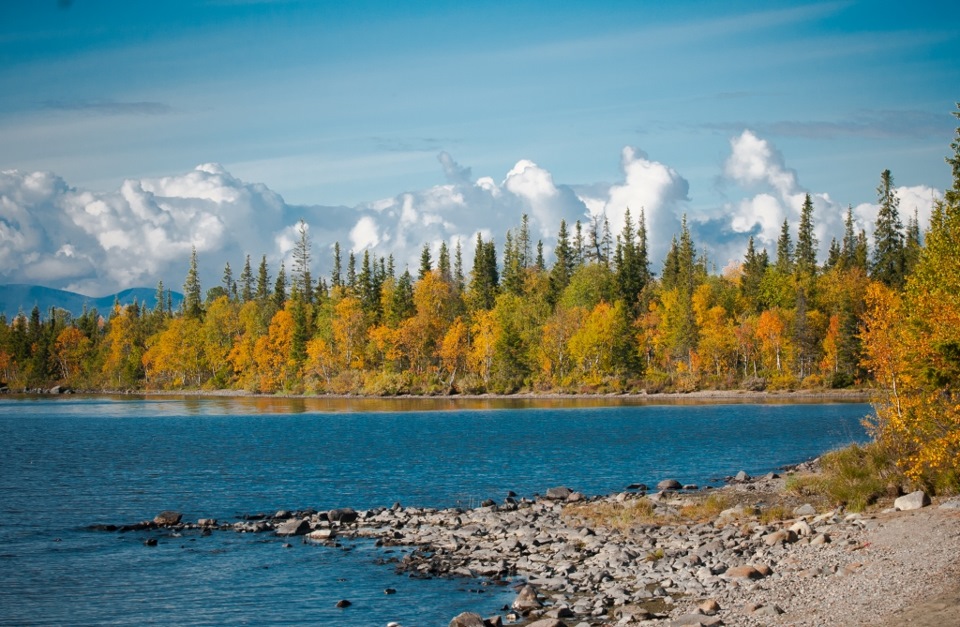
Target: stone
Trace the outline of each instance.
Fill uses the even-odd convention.
[[[745,482],[750,480],[751,476],[747,473],[741,469],[734,477],[735,482]]]
[[[144,545],[149,547],[153,547],[158,545],[158,540],[155,538],[147,538],[143,543]]]
[[[813,537],[811,541],[811,545],[818,546],[827,544],[831,542],[830,534],[824,533],[820,533]]]
[[[816,510],[811,504],[807,503],[800,506],[794,509],[794,515],[799,517],[808,516],[816,516]]]
[[[575,503],[582,502],[586,500],[586,498],[584,494],[578,491],[574,491],[566,498],[567,502],[571,503]]]
[[[546,493],[545,498],[552,500],[566,500],[574,492],[569,488],[560,486],[548,489]]]
[[[344,524],[355,522],[359,517],[357,512],[351,508],[336,508],[338,509],[329,510],[327,514],[329,521]]]
[[[725,575],[730,578],[737,579],[760,579],[764,576],[753,566],[749,565],[732,567],[726,570]]]
[[[338,608],[346,608],[351,606],[352,602],[348,600],[344,599],[337,601],[336,606]]]
[[[721,607],[717,600],[713,599],[707,599],[698,606],[698,610],[703,614],[709,616],[715,615],[719,610],[720,612]]]
[[[470,612],[463,612],[455,617],[451,620],[448,627],[485,627],[484,621],[480,615]]]
[[[960,497],[955,497],[941,503],[939,506],[942,509],[960,509]]]
[[[387,588],[384,590],[384,594],[389,595],[397,594],[396,593],[396,589],[392,588]]]
[[[308,519],[290,519],[277,526],[275,533],[279,536],[298,536],[307,534],[310,530],[310,525]]]
[[[542,608],[542,604],[539,600],[536,588],[529,584],[523,586],[519,591],[517,597],[513,602],[511,608],[522,613],[529,612],[533,610]]]
[[[154,518],[153,521],[156,525],[163,526],[170,526],[179,524],[183,515],[179,512],[171,510],[160,511]]]
[[[527,627],[567,627],[565,623],[559,619],[551,618],[545,618],[543,619],[537,620],[531,623],[529,623]]]
[[[914,510],[930,505],[930,498],[924,491],[920,490],[895,499],[894,506],[897,510],[903,511]]]
[[[336,531],[332,528],[326,527],[311,531],[305,535],[308,539],[321,542],[333,539],[336,535]]]
[[[796,532],[786,529],[782,529],[765,535],[763,538],[764,543],[770,546],[774,546],[778,544],[791,543],[796,542],[798,538]]]
[[[677,490],[682,489],[682,484],[678,481],[674,479],[666,479],[661,481],[657,484],[657,488],[659,491],[668,490]]]
[[[804,520],[800,520],[795,523],[791,526],[789,530],[795,533],[799,536],[808,536],[812,534],[812,529],[808,523]]]
[[[632,483],[626,487],[626,490],[631,490],[644,491],[648,490],[648,485],[641,483]]]
[[[198,520],[198,526],[203,527],[212,527],[217,525],[217,520],[212,518],[202,518]]]
[[[751,616],[768,617],[776,617],[785,612],[780,607],[774,604],[775,605],[762,605],[756,606],[753,610],[749,612]]]

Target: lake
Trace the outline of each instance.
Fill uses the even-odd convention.
[[[871,411],[869,405],[853,403],[819,404],[649,404],[636,399],[393,399],[379,400],[164,397],[76,397],[0,399],[0,625],[24,625],[169,623],[181,625],[290,624],[445,626],[461,610],[490,615],[514,598],[510,589],[483,587],[471,580],[412,580],[377,562],[397,555],[363,542],[346,542],[338,548],[292,543],[268,534],[161,535],[157,547],[145,547],[142,540],[158,532],[121,534],[87,531],[95,523],[125,524],[151,518],[161,510],[178,509],[189,522],[205,516],[229,521],[242,514],[284,509],[391,506],[474,506],[487,497],[501,501],[510,490],[527,497],[563,484],[591,495],[617,492],[634,482],[653,484],[665,478],[712,486],[740,470],[756,475],[809,459],[831,448],[866,439],[860,420]],[[338,599],[351,599],[352,607],[336,609]]]

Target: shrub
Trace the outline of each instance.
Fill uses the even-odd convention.
[[[899,475],[888,452],[879,443],[873,442],[863,446],[856,444],[827,453],[821,459],[822,470],[820,491],[835,505],[845,506],[851,511],[861,511],[878,500],[886,491],[888,484],[899,479]]]

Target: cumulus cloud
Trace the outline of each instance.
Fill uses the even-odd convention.
[[[397,270],[418,267],[421,247],[427,243],[435,257],[442,242],[453,248],[460,240],[466,267],[470,267],[476,235],[495,240],[501,252],[505,231],[519,227],[523,213],[529,216],[532,237],[543,241],[549,262],[561,218],[572,224],[606,217],[614,234],[620,233],[627,208],[636,220],[644,210],[653,269],[657,272],[685,213],[698,245],[706,251],[717,268],[743,256],[747,238],[754,235],[759,245],[773,248],[785,218],[795,234],[805,190],[776,147],[749,130],[730,139],[730,153],[720,172],[731,200],[719,207],[692,207],[688,182],[677,170],[632,147],[623,148],[618,181],[575,186],[556,181],[548,167],[522,158],[502,176],[490,173],[477,177],[445,151],[437,156],[444,183],[351,207],[291,206],[266,186],[237,179],[218,164],[203,164],[190,171],[167,177],[127,180],[115,191],[103,192],[75,189],[53,173],[0,172],[0,281],[36,283],[79,291],[96,296],[129,287],[154,285],[159,280],[176,289],[182,283],[191,248],[197,248],[204,288],[218,285],[224,264],[229,261],[237,277],[246,254],[252,256],[254,265],[266,254],[273,276],[283,260],[289,269],[301,218],[305,221],[312,244],[314,277],[329,275],[334,242],[340,242],[345,255],[370,250],[376,255],[394,255]],[[815,206],[816,233],[824,253],[832,237],[841,237],[846,206],[841,206],[825,192],[810,192]],[[923,186],[897,188],[904,223],[916,209],[922,225],[927,221],[938,190]],[[870,202],[855,205],[857,225],[871,232],[877,209]]]

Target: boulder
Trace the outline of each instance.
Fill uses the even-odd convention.
[[[800,506],[794,509],[794,515],[799,517],[808,516],[816,516],[816,510],[811,504],[807,503]]]
[[[648,490],[648,485],[641,483],[632,483],[625,488],[628,490],[633,490],[644,491]]]
[[[555,487],[547,490],[545,498],[552,500],[566,500],[574,492],[570,488],[564,487]]]
[[[516,598],[513,602],[511,608],[522,613],[542,608],[542,604],[539,600],[536,589],[531,585],[527,584],[520,589]]]
[[[352,602],[348,600],[344,599],[337,602],[336,605],[337,608],[346,608],[351,606]]]
[[[449,627],[485,627],[484,621],[480,615],[470,612],[463,612],[452,619],[449,624]]]
[[[916,491],[896,499],[894,503],[895,509],[903,511],[914,510],[930,505],[930,498],[923,490]]]
[[[657,488],[659,491],[668,490],[677,490],[682,489],[682,484],[678,481],[674,479],[666,479],[661,481],[657,484]]]
[[[741,469],[734,477],[735,482],[745,482],[750,480],[751,476],[747,473]]]
[[[281,536],[295,536],[304,535],[310,532],[310,525],[308,519],[290,519],[282,523],[276,527],[276,535]]]
[[[333,539],[337,532],[332,528],[326,527],[324,528],[317,529],[306,534],[308,539],[321,542]]]
[[[182,517],[182,513],[171,510],[160,511],[154,518],[153,521],[156,525],[163,526],[170,526],[179,524]]]
[[[960,509],[960,497],[955,497],[948,500],[942,502],[939,507],[942,509]]]
[[[707,599],[698,606],[699,612],[703,614],[708,616],[712,616],[719,612],[721,608],[720,604],[714,599]]]
[[[786,529],[782,529],[763,536],[764,543],[769,546],[773,546],[778,544],[791,543],[796,542],[798,538],[796,532]]]
[[[327,511],[328,520],[332,522],[338,522],[342,524],[351,523],[355,522],[358,518],[358,513],[351,508],[338,508]]]
[[[726,570],[725,575],[730,578],[737,579],[760,579],[764,576],[754,566],[749,565],[732,567]]]

